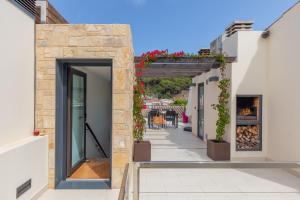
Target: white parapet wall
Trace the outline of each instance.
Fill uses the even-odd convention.
[[[0,36],[1,40],[0,51],[1,63],[0,68],[1,72],[0,87],[1,94],[0,103],[0,163],[0,200],[11,200],[16,199],[17,188],[27,181],[31,179],[31,188],[17,199],[27,200],[31,199],[48,185],[48,136],[38,137],[33,137],[34,123],[34,84],[35,78],[34,74],[35,68],[35,21],[34,17],[13,0],[0,0],[0,23],[1,27]]]
[[[1,94],[0,103],[0,122],[0,147],[7,144],[12,143],[18,140],[31,136],[34,128],[34,57],[35,53],[34,49],[35,33],[35,23],[34,18],[20,7],[21,6],[13,2],[15,1],[2,0],[0,3],[0,24],[1,28],[0,35],[1,40],[0,51],[1,63],[0,68],[1,72],[0,87]]]
[[[27,200],[31,199],[39,194],[43,189],[47,188],[48,180],[48,136],[43,136],[33,137],[33,136],[17,142],[13,144],[7,145],[0,148],[0,178],[0,199],[7,200],[11,200],[16,199],[16,191],[18,187],[27,181],[31,179],[31,188],[21,196],[17,200]]]

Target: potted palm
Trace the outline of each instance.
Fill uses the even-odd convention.
[[[207,155],[212,159],[217,161],[226,160],[230,160],[230,143],[229,143],[224,140],[224,136],[226,127],[230,122],[230,117],[228,105],[230,95],[229,91],[230,83],[230,79],[226,78],[225,71],[226,64],[225,59],[223,55],[221,55],[216,57],[216,59],[221,65],[220,67],[221,79],[218,84],[218,86],[220,90],[220,94],[218,98],[218,104],[213,104],[212,106],[218,113],[218,119],[216,123],[216,138],[212,140],[208,140],[207,145]]]

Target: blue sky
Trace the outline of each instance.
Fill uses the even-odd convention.
[[[143,52],[156,49],[167,49],[171,52],[182,50],[189,53],[195,53],[201,48],[209,47],[209,43],[224,31],[225,27],[234,20],[241,19],[251,19],[255,21],[254,30],[263,30],[281,15],[286,10],[298,0],[49,0],[63,16],[71,23],[83,23],[106,24],[114,23],[119,24],[130,24],[132,29],[134,49],[137,56]]]

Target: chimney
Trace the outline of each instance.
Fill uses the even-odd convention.
[[[254,21],[250,20],[238,20],[240,21],[235,21],[232,23],[225,29],[226,33],[226,37],[229,37],[235,33],[239,31],[249,31],[253,30],[252,24],[253,26]]]

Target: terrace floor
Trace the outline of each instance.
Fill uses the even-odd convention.
[[[241,169],[237,168],[221,168],[216,169],[212,168],[192,169],[155,169],[148,168],[140,170],[140,200],[216,200],[300,200],[300,170],[297,175],[283,169],[267,168],[245,168]],[[206,155],[206,144],[192,133],[183,131],[183,126],[179,126],[178,130],[170,128],[157,130],[147,129],[145,136],[145,140],[150,140],[152,145],[152,161],[211,161]],[[56,199],[73,200],[81,199],[85,200],[114,200],[118,199],[119,190],[49,190],[41,196],[40,200],[52,200]]]
[[[209,200],[300,200],[300,177],[294,175],[282,169],[255,168],[249,169],[212,169],[141,169],[140,176],[140,200]]]
[[[219,169],[155,169],[147,168],[140,171],[140,200],[197,200],[201,199],[206,200],[291,200],[300,200],[300,176],[296,176],[283,169],[261,168],[237,169],[239,168]],[[145,136],[145,140],[150,140],[152,145],[152,161],[211,161],[206,154],[207,148],[205,143],[191,133],[183,131],[183,127],[181,126],[177,129],[147,129]]]
[[[147,129],[143,140],[150,140],[152,145],[151,150],[151,160],[154,161],[210,161],[212,160],[206,156],[207,148],[206,143],[194,135],[190,132],[183,131],[183,125],[179,123],[179,127],[177,129],[173,128],[161,129]]]

